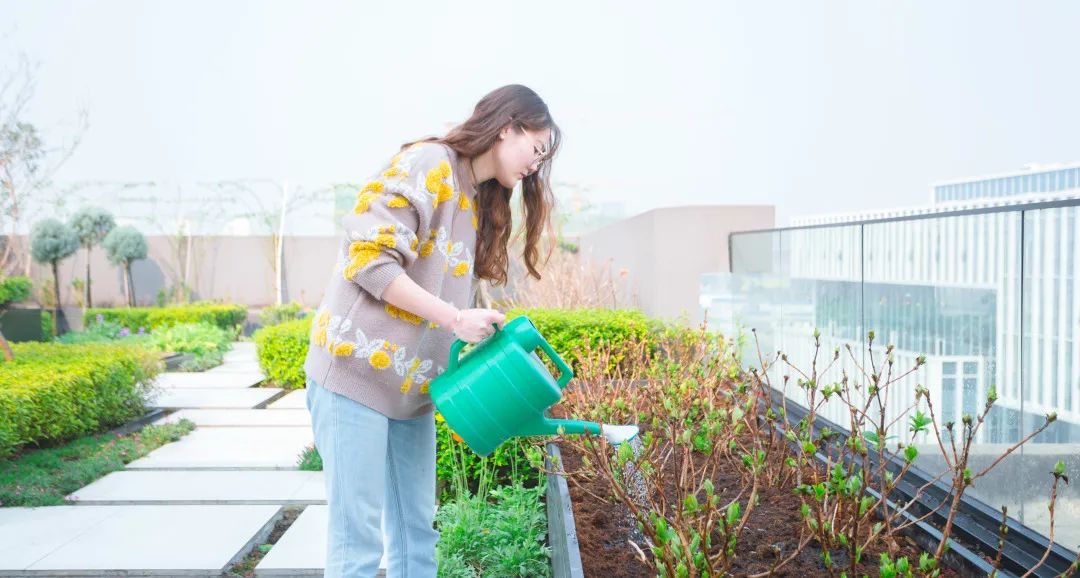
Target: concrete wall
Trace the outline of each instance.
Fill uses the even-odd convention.
[[[627,290],[640,308],[651,316],[673,318],[685,313],[691,324],[699,323],[699,276],[704,273],[729,271],[728,236],[731,232],[775,227],[775,207],[767,205],[731,206],[713,205],[677,207],[656,209],[610,225],[582,236],[579,244],[582,256],[599,264],[610,263],[612,272],[627,269]]]
[[[581,255],[600,264],[610,262],[612,273],[627,269],[627,297],[652,316],[676,317],[685,312],[692,323],[698,322],[699,274],[729,270],[727,236],[732,231],[775,227],[775,209],[771,206],[714,206],[660,208],[610,225],[580,237]],[[267,236],[208,236],[191,238],[189,283],[198,299],[222,300],[258,308],[275,303],[272,240]],[[296,300],[311,308],[319,304],[333,267],[340,239],[328,237],[287,237],[285,241],[285,302]],[[169,290],[181,276],[189,245],[183,240],[161,236],[149,236],[149,257],[132,265],[137,305],[153,305],[160,289]],[[108,262],[103,249],[94,249],[91,260],[94,304],[98,306],[124,305],[122,270]],[[77,304],[70,281],[85,276],[85,252],[81,250],[60,264],[61,301],[66,307]],[[38,282],[52,277],[50,268],[34,263],[31,276]]]
[[[261,307],[275,303],[273,267],[274,259],[271,237],[210,236],[192,238],[190,245],[190,272],[187,283],[194,289],[194,299],[222,300],[254,307]],[[297,300],[307,306],[317,306],[330,276],[338,248],[339,239],[334,237],[287,237],[285,243],[285,301]],[[134,263],[132,268],[137,305],[151,305],[155,303],[160,289],[169,290],[182,276],[183,267],[179,262],[186,262],[189,245],[184,241],[162,236],[148,236],[148,258]],[[122,269],[108,262],[104,250],[96,248],[91,256],[92,298],[95,306],[125,305]],[[66,306],[76,305],[71,279],[85,277],[86,253],[82,250],[60,263],[61,302]],[[36,282],[53,278],[50,267],[34,263],[30,274]]]

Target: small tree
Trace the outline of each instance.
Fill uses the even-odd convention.
[[[84,291],[85,307],[93,307],[91,296],[91,252],[93,247],[101,243],[109,232],[116,226],[115,221],[111,213],[98,207],[83,207],[71,218],[71,225],[78,237],[81,245],[86,251],[86,271]]]
[[[49,263],[53,271],[54,291],[53,334],[57,335],[57,320],[59,315],[60,301],[58,263],[76,252],[79,247],[78,237],[72,229],[58,220],[50,218],[38,222],[31,231],[31,253],[34,260],[42,264]]]
[[[146,258],[148,251],[146,239],[135,227],[127,225],[114,228],[104,239],[102,244],[106,251],[110,262],[124,268],[127,294],[129,307],[135,306],[134,286],[131,271],[131,265],[134,261]]]

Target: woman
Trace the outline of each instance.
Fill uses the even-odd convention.
[[[335,269],[315,317],[304,367],[307,377],[307,407],[311,413],[316,446],[323,460],[329,511],[326,577],[373,577],[383,553],[380,517],[385,516],[389,578],[427,578],[436,576],[435,545],[440,534],[432,528],[435,509],[435,423],[428,385],[447,365],[449,348],[455,337],[474,344],[489,335],[506,320],[500,311],[472,307],[476,278],[503,285],[507,279],[512,190],[521,182],[525,232],[524,261],[530,275],[539,279],[537,246],[553,205],[549,178],[552,158],[559,146],[560,133],[543,101],[529,88],[512,84],[489,93],[477,104],[471,117],[442,137],[408,143],[361,188],[354,210],[343,219],[344,235]]]

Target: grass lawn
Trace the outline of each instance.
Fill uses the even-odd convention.
[[[57,447],[31,449],[9,460],[0,461],[0,507],[32,507],[70,504],[64,497],[113,471],[122,470],[126,464],[142,457],[165,444],[178,440],[195,428],[194,423],[185,419],[176,424],[148,425],[139,431],[124,435],[100,434],[82,437]]]

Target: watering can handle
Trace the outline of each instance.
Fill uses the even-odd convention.
[[[570,368],[561,357],[546,340],[540,339],[540,346],[547,354],[549,358],[556,366],[559,370],[560,374],[557,381],[559,385],[560,389],[565,388],[569,381],[573,378],[573,374]]]
[[[447,371],[451,371],[457,368],[459,361],[459,356],[461,350],[467,343],[457,338],[452,344],[450,349],[449,356],[448,367]]]
[[[460,339],[456,339],[451,346],[449,354],[448,367],[447,372],[456,369],[459,363],[460,350],[466,345],[466,342]],[[492,323],[496,334],[500,329],[497,323]]]

